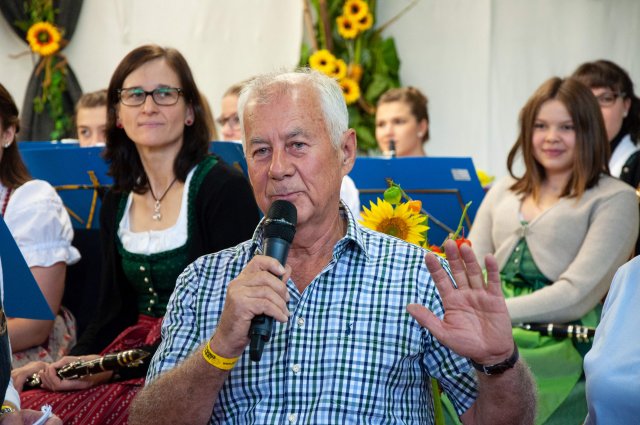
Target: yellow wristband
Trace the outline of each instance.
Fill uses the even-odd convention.
[[[240,357],[230,358],[225,358],[220,356],[212,351],[210,347],[208,341],[203,350],[203,356],[206,361],[213,366],[219,369],[224,370],[231,370],[235,365],[239,358]]]

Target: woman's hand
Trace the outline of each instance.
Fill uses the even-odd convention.
[[[23,387],[27,379],[40,371],[45,369],[49,365],[45,362],[41,361],[33,361],[19,368],[13,369],[11,373],[11,376],[15,387],[19,393],[23,390]]]
[[[66,356],[53,363],[46,366],[43,370],[39,371],[39,375],[42,382],[41,387],[52,391],[66,391],[86,389],[107,382],[111,379],[113,372],[109,371],[93,375],[82,377],[78,379],[60,379],[57,374],[57,370],[71,363],[79,361],[87,361],[96,359],[101,357],[98,355],[88,355],[84,356]]]

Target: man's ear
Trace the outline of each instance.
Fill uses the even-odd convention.
[[[354,165],[357,153],[357,140],[356,133],[354,129],[350,129],[343,133],[340,150],[341,150],[343,160],[342,167],[342,171],[343,175],[347,175],[350,172]]]

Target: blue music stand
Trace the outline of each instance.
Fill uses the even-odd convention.
[[[241,143],[224,141],[215,141],[210,144],[209,151],[217,155],[226,163],[236,168],[244,173],[248,178],[248,170],[242,144]]]
[[[7,226],[4,220],[0,215],[0,259],[2,263],[2,267],[4,294],[4,309],[8,317],[44,320],[53,320],[54,316],[50,308]]]
[[[420,157],[387,159],[379,158],[358,157],[350,174],[360,192],[361,205],[370,208],[370,201],[376,202],[376,198],[383,198],[383,194],[387,187],[386,178],[390,178],[404,190],[411,198],[422,201],[423,208],[430,215],[428,237],[430,244],[440,245],[451,231],[456,231],[465,203],[472,201],[464,227],[464,234],[467,235],[477,211],[484,196],[484,192],[478,180],[472,158],[454,157]]]
[[[99,228],[99,211],[101,204],[98,190],[104,190],[112,184],[112,179],[107,174],[108,166],[101,156],[103,147],[90,147],[82,148],[75,144],[48,142],[19,142],[19,148],[23,159],[33,177],[49,182],[58,192],[64,203],[70,215],[72,223],[75,228]]]

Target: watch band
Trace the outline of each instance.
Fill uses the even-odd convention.
[[[519,352],[514,340],[514,350],[511,356],[507,359],[502,362],[492,365],[483,365],[476,362],[471,359],[470,360],[471,363],[476,370],[485,374],[486,375],[497,375],[501,374],[510,369],[514,367],[517,362],[519,358]]]

